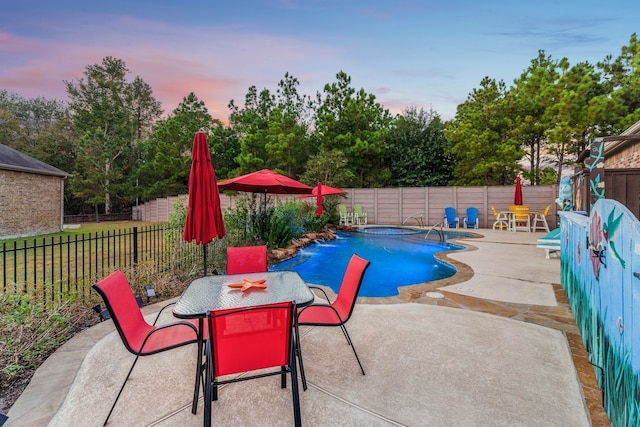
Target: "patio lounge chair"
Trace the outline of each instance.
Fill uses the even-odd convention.
[[[511,216],[511,222],[510,231],[524,231],[531,232],[531,224],[529,212],[529,208],[526,206],[515,206],[515,210]]]
[[[353,217],[352,213],[348,213],[347,210],[346,206],[342,204],[338,204],[338,206],[340,217],[339,225],[348,225],[352,224],[353,220]]]
[[[355,254],[351,257],[342,281],[341,286],[335,301],[331,303],[326,293],[322,288],[314,286],[309,287],[319,290],[323,293],[327,303],[317,303],[301,308],[298,313],[298,325],[321,326],[339,326],[352,349],[363,375],[365,375],[365,373],[352,341],[347,331],[345,324],[349,319],[354,309],[360,287],[366,270],[371,263]],[[306,381],[302,359],[300,345],[298,345],[301,378],[303,383],[303,389],[306,390]]]
[[[550,259],[550,254],[554,253],[558,256],[560,249],[560,228],[556,228],[543,237],[537,240],[537,247],[540,248],[545,249],[546,253],[546,259]]]
[[[453,207],[446,207],[445,210],[444,222],[446,228],[458,228],[459,226],[459,219],[456,215],[456,209]]]
[[[532,231],[536,232],[538,228],[540,228],[548,233],[550,231],[546,218],[551,207],[550,205],[545,208],[544,212],[532,212],[533,220]],[[542,224],[538,227],[538,223]]]
[[[301,426],[301,418],[296,361],[295,327],[296,306],[294,302],[271,304],[238,309],[225,310],[217,312],[207,312],[207,322],[209,337],[205,345],[206,359],[205,365],[204,422],[205,427],[211,426],[212,402],[218,400],[218,386],[220,385],[277,375],[281,376],[281,388],[286,388],[286,379],[287,373],[291,375],[294,421],[295,426]],[[262,396],[256,401],[249,390],[246,400],[236,401],[240,408],[244,405],[263,404],[267,396]],[[225,379],[219,378],[234,375]],[[239,376],[233,374],[246,373]]]
[[[506,212],[498,212],[493,205],[491,208],[495,218],[495,222],[493,223],[493,227],[494,231],[497,227],[501,230],[504,228],[506,230],[510,229],[509,228],[509,218]]]
[[[260,272],[267,272],[267,247],[263,245],[261,246],[254,246],[232,247],[227,247],[227,274],[234,274]]]
[[[353,211],[353,222],[358,225],[366,225],[367,223],[367,216],[366,212],[363,212],[362,206],[358,204],[354,204]]]
[[[468,229],[472,228],[477,230],[478,226],[478,208],[474,207],[469,207],[466,212],[467,216],[463,219],[464,227]]]
[[[92,286],[102,297],[109,313],[126,349],[133,354],[135,358],[105,420],[103,425],[106,425],[125,386],[140,356],[147,356],[197,342],[198,338],[197,320],[189,321],[179,321],[155,327],[158,318],[166,306],[159,312],[153,325],[148,324],[142,314],[126,277],[121,271],[117,270],[104,279]],[[195,398],[199,390],[200,363],[198,358],[196,365],[196,383],[194,393]]]

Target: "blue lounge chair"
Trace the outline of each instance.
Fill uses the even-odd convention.
[[[537,247],[540,248],[545,249],[546,253],[546,259],[550,259],[550,254],[554,253],[558,255],[560,250],[560,228],[557,228],[537,240]]]
[[[478,208],[473,207],[469,207],[468,209],[467,207],[467,215],[464,219],[464,227],[466,228],[470,228],[477,229],[478,227]]]
[[[444,222],[446,228],[458,228],[459,226],[459,219],[456,215],[456,209],[453,207],[446,207],[445,210]]]

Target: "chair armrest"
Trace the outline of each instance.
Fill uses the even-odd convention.
[[[155,326],[160,316],[167,307],[171,306],[176,304],[176,302],[171,302],[173,303],[169,303],[162,307],[155,318],[153,323],[151,324],[154,326]]]
[[[140,348],[139,353],[141,354],[143,351],[147,341],[153,334],[164,329],[180,325],[187,326],[193,330],[195,334],[195,338],[194,342],[197,342],[199,335],[198,330],[192,323],[185,321],[178,321],[156,327],[150,332],[146,336]]]
[[[312,285],[308,285],[309,288],[318,290],[322,293],[329,304],[331,304],[331,301],[328,296],[326,292],[323,288],[316,286]]]
[[[303,307],[298,311],[297,316],[299,317],[302,312],[306,309],[310,307],[317,306],[327,307],[329,309],[333,310],[333,311],[336,315],[342,324],[344,322],[342,318],[336,309],[336,308],[329,304],[311,304],[311,305]],[[296,324],[298,323],[297,321]]]

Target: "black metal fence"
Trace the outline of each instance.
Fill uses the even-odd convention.
[[[1,243],[0,248],[0,276],[2,292],[30,293],[43,302],[55,302],[61,295],[84,300],[89,296],[92,284],[109,274],[115,269],[142,268],[149,269],[157,273],[180,270],[185,271],[202,260],[203,253],[202,248],[182,240],[182,228],[172,228],[167,225],[155,225],[144,227],[133,227],[128,229],[61,237],[41,238],[15,243]]]

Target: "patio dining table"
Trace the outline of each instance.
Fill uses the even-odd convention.
[[[193,280],[178,300],[173,309],[173,315],[179,319],[199,319],[198,357],[202,358],[203,354],[204,334],[204,321],[208,311],[235,309],[292,301],[299,307],[303,307],[312,303],[314,299],[314,294],[297,272],[289,271],[274,271],[240,274],[207,276]],[[264,279],[265,288],[249,288],[243,291],[240,287],[230,287],[229,285],[245,283],[245,279],[250,282],[259,282]],[[200,372],[197,373],[192,411],[195,415],[197,408],[197,395],[200,385]]]

